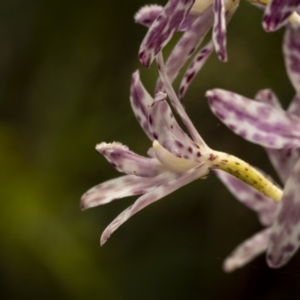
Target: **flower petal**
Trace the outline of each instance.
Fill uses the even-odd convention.
[[[257,213],[260,220],[261,224],[267,226],[272,224],[274,220],[277,207],[277,203],[272,200],[264,195],[260,193],[255,189],[237,178],[227,173],[220,170],[214,170],[216,175],[232,194],[242,203],[249,208],[253,210]]]
[[[214,47],[214,45],[212,41],[210,41],[206,46],[201,49],[192,61],[187,70],[181,82],[179,90],[179,97],[182,99],[186,92],[189,86],[195,77],[202,68],[205,63],[210,56],[213,51]]]
[[[265,148],[265,149],[272,164],[283,184],[285,183],[294,167],[299,157],[298,151],[296,148],[284,149],[275,149]],[[260,90],[254,98],[260,101],[271,105],[279,109],[282,109],[280,102],[272,91],[268,89],[264,90]]]
[[[170,172],[165,172],[157,176],[149,178],[140,177],[133,175],[128,175],[116,178],[102,183],[95,186],[89,190],[82,196],[80,204],[81,209],[83,210],[100,205],[102,205],[118,199],[130,196],[144,194],[170,180],[177,176],[176,173]]]
[[[185,185],[201,177],[206,176],[209,171],[205,164],[199,166],[184,173],[177,174],[177,175],[174,179],[164,183],[164,184],[157,187],[146,194],[140,197],[136,202],[121,213],[104,231],[101,237],[101,245],[103,245],[115,230],[132,216],[139,211],[149,205],[155,202]]]
[[[213,35],[213,39],[216,52],[218,56],[221,61],[227,61],[226,40],[226,24],[225,11],[225,7],[224,0],[214,0],[213,6],[214,16]]]
[[[157,159],[153,158],[149,158],[141,156],[129,150],[128,147],[116,142],[108,144],[103,142],[96,146],[96,150],[106,158],[111,164],[115,168],[120,172],[130,175],[131,174],[136,175],[142,177],[154,177],[165,171],[165,170],[161,164]]]
[[[193,140],[197,145],[206,149],[208,148],[196,129],[193,124],[182,105],[175,92],[166,72],[166,68],[164,62],[163,57],[161,52],[159,52],[156,58],[160,77],[164,86],[164,88],[166,91],[169,97],[171,103],[174,109],[176,110],[184,124],[189,132]]]
[[[242,267],[249,262],[262,253],[266,250],[268,245],[270,234],[270,229],[265,229],[248,239],[236,248],[228,258],[224,261],[223,268],[225,272],[231,272],[238,268]]]
[[[193,23],[191,27],[185,32],[176,45],[172,51],[166,63],[166,71],[171,83],[175,79],[178,73],[203,40],[208,31],[213,25],[213,14],[212,5],[211,5],[201,13],[196,19]],[[162,81],[159,79],[156,87],[156,91],[162,91],[164,88]]]
[[[154,4],[150,4],[152,5],[146,5],[139,9],[135,15],[134,18],[135,22],[139,24],[143,25],[149,28],[159,15],[162,12],[163,8],[162,6]]]
[[[300,146],[300,119],[293,115],[266,104],[251,100],[240,95],[227,91],[219,89],[215,89],[205,93],[209,100],[209,104],[214,114],[227,126],[233,131],[247,140],[265,147],[281,149],[284,148],[294,148]]]
[[[291,82],[298,93],[300,92],[300,28],[298,27],[288,26],[285,33],[284,38],[283,47],[283,51],[287,72]]]
[[[161,100],[154,103],[151,109],[149,121],[154,138],[156,140],[165,148],[169,151],[176,156],[181,158],[190,159],[194,161],[200,161],[200,159],[203,154],[199,148],[188,136],[180,127],[177,122],[168,104],[165,100]]]
[[[136,23],[143,25],[149,28],[159,15],[163,9],[163,7],[159,5],[147,5],[143,7],[135,14],[134,18]],[[189,14],[186,17],[178,29],[180,31],[186,31],[192,24],[197,17],[197,16]]]
[[[287,263],[297,250],[300,244],[300,168],[300,159],[297,163],[284,188],[282,200],[279,205],[276,218],[273,224],[267,254],[267,260],[269,267],[278,268]]]
[[[281,109],[282,109],[281,103],[277,97],[271,89],[264,89],[259,91],[258,91],[254,98],[259,101],[270,105],[276,108]]]
[[[140,79],[139,73],[138,69],[137,71],[133,73],[131,82],[130,95],[130,100],[133,111],[137,119],[145,133],[147,134],[151,141],[152,140],[153,140],[152,136],[152,132],[150,130],[148,122],[149,112],[149,110],[154,101],[153,99],[144,87]]]
[[[149,67],[157,53],[164,47],[178,29],[186,17],[192,6],[195,0],[169,0],[168,2],[158,17],[153,23],[147,33],[140,47],[139,56],[141,63],[147,67]]]
[[[290,16],[296,9],[299,5],[300,4],[300,0],[271,0],[267,7],[266,7],[263,19],[263,26],[266,31],[274,31],[278,29],[285,24]]]

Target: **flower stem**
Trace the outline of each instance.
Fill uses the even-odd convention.
[[[223,152],[213,151],[213,154],[209,157],[212,162],[212,168],[219,169],[228,173],[232,175],[250,185],[257,190],[266,196],[272,199],[276,202],[280,201],[282,197],[282,190],[276,186],[263,175],[253,167],[244,161],[232,155]]]

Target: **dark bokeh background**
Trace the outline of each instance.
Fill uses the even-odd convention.
[[[120,1],[86,0],[3,0],[0,5],[0,197],[1,201],[0,218],[0,299],[225,299],[300,299],[300,255],[296,256],[287,266],[279,270],[269,270],[262,256],[234,274],[225,274],[222,270],[222,262],[235,246],[261,228],[255,215],[237,202],[213,175],[206,180],[199,180],[177,191],[139,213],[117,231],[103,248],[98,247],[100,234],[113,218],[135,199],[129,198],[84,212],[79,210],[79,198],[89,187],[119,175],[105,160],[94,151],[95,144],[102,141],[120,141],[142,155],[151,145],[132,114],[128,98],[131,73],[140,67],[143,82],[149,90],[153,90],[157,74],[155,66],[148,70],[142,67],[137,58],[138,47],[147,29],[133,23],[133,13],[147,2],[143,0]],[[222,87],[251,97],[261,88],[272,87],[286,106],[294,94],[286,75],[281,52],[282,31],[270,34],[264,33],[261,27],[261,12],[244,1],[229,26],[228,39],[229,63],[223,64],[213,55],[194,82],[185,99],[186,109],[210,147],[236,155],[276,176],[262,148],[248,143],[229,131],[210,112],[204,94],[207,89]],[[174,46],[174,41],[166,48],[166,53]]]

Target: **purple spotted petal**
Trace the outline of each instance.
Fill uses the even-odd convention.
[[[265,149],[272,164],[283,184],[284,184],[289,176],[295,165],[299,157],[298,151],[296,148],[292,149],[273,149],[265,148]],[[265,89],[267,90],[260,90],[254,98],[260,101],[271,105],[279,109],[282,109],[281,105],[275,94],[271,90]]]
[[[112,201],[126,197],[135,195],[139,195],[147,193],[153,189],[173,179],[177,175],[172,172],[165,172],[155,177],[146,178],[133,175],[128,175],[116,178],[102,183],[94,187],[89,190],[82,196],[80,204],[81,209],[83,210],[100,205],[108,203]]]
[[[153,99],[144,87],[140,80],[139,71],[136,71],[132,76],[130,92],[130,100],[133,111],[137,119],[144,131],[148,136],[152,141],[152,134],[151,132],[148,124],[149,110],[154,101]]]
[[[163,7],[159,5],[153,4],[155,5],[147,5],[138,10],[139,11],[135,14],[134,19],[136,23],[143,25],[149,28],[163,10]]]
[[[300,168],[300,159],[297,163],[284,188],[282,200],[279,205],[276,218],[273,224],[267,254],[267,260],[269,267],[278,268],[287,263],[297,250],[300,244]]]
[[[131,174],[136,175],[142,177],[154,177],[165,171],[165,170],[157,159],[153,158],[149,158],[138,155],[128,149],[128,147],[116,142],[108,144],[106,143],[101,143],[96,146],[96,150],[106,158],[111,164],[115,168],[120,172],[130,175]]]
[[[216,52],[218,56],[221,61],[227,61],[226,40],[226,26],[225,11],[225,7],[224,0],[214,0],[213,5],[214,16],[213,35],[213,39],[215,47]]]
[[[299,94],[300,90],[300,28],[296,27],[288,26],[285,33],[284,37],[283,50],[285,61],[285,63],[288,75],[295,89]]]
[[[276,108],[281,109],[282,109],[281,103],[277,97],[271,89],[264,89],[259,91],[258,91],[256,95],[255,94],[255,99],[259,101],[270,105]]]
[[[228,258],[224,261],[223,268],[225,272],[231,272],[238,268],[242,267],[251,261],[259,255],[266,251],[268,245],[270,234],[270,229],[265,229],[248,239],[236,248]]]
[[[200,152],[199,146],[196,145],[179,126],[168,104],[165,100],[155,102],[153,106],[150,114],[149,121],[154,137],[161,145],[175,155],[175,156],[195,161],[199,161],[203,153]]]
[[[207,45],[200,50],[191,63],[188,68],[187,71],[184,76],[180,85],[179,92],[179,97],[182,98],[185,94],[189,86],[195,77],[202,68],[205,63],[210,56],[213,51],[214,47],[213,43],[211,40]]]
[[[266,226],[271,225],[274,221],[277,205],[274,201],[260,193],[255,189],[242,181],[231,175],[225,172],[218,170],[214,170],[218,177],[232,194],[243,204],[257,213],[261,223]]]
[[[195,0],[169,0],[168,2],[160,14],[153,23],[149,29],[141,45],[139,52],[139,58],[142,64],[149,67],[156,55],[167,43],[178,29],[186,17],[192,6]]]
[[[163,57],[161,52],[159,52],[157,56],[157,62],[160,78],[162,81],[164,88],[166,91],[172,105],[175,110],[176,110],[190,134],[194,142],[198,144],[200,147],[207,148],[207,147],[204,141],[199,134],[186,112],[176,94],[168,77],[166,72],[166,68],[164,62]]]
[[[196,19],[191,26],[183,35],[172,51],[166,63],[166,70],[171,83],[175,79],[178,73],[184,65],[201,43],[206,34],[213,24],[213,14],[212,5],[211,5],[201,13]],[[160,91],[164,89],[162,82],[159,79],[155,91]]]
[[[146,27],[150,27],[162,11],[163,7],[159,5],[147,5],[143,7],[135,14],[134,18],[136,23],[146,26]],[[186,17],[178,29],[180,31],[184,31],[188,29],[192,24],[196,18],[197,16],[189,14]]]
[[[299,117],[300,117],[300,97],[296,94],[290,104],[287,110],[289,112]]]
[[[263,19],[263,26],[266,31],[274,31],[278,29],[286,23],[289,17],[296,9],[299,5],[300,4],[300,0],[271,0],[267,7],[266,7]]]
[[[295,148],[300,146],[300,119],[293,115],[266,104],[251,100],[240,95],[227,91],[219,89],[215,89],[207,92],[210,107],[215,115],[227,126],[233,131],[247,140],[268,148],[275,148],[279,149],[286,148]]]
[[[155,202],[178,189],[187,184],[203,176],[207,175],[209,170],[205,165],[201,165],[184,173],[177,174],[177,175],[174,179],[164,183],[164,184],[157,187],[146,194],[140,197],[134,204],[129,207],[124,211],[106,228],[101,237],[101,245],[103,245],[115,230],[132,216],[139,211],[149,205]]]

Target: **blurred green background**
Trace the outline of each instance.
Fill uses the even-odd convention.
[[[113,218],[135,200],[131,197],[83,212],[79,208],[79,200],[82,194],[93,185],[117,176],[117,172],[94,149],[95,143],[121,141],[137,153],[144,154],[151,144],[137,123],[129,105],[129,88],[131,73],[140,68],[143,82],[149,91],[153,91],[157,73],[154,65],[149,71],[142,67],[137,59],[138,48],[147,29],[133,23],[133,14],[147,2],[143,0],[120,1],[86,0],[2,0],[0,6],[0,197],[1,201],[0,218],[0,299],[225,299],[300,299],[300,259],[299,252],[287,266],[279,270],[269,270],[262,256],[242,269],[227,275],[222,270],[222,261],[238,244],[261,228],[255,214],[241,205],[212,174],[207,180],[198,180],[150,206],[132,218],[117,231],[102,249],[99,245],[100,234]],[[199,131],[211,147],[239,156],[276,177],[264,151],[261,147],[248,143],[232,133],[213,116],[208,107],[204,92],[210,88],[221,87],[251,97],[260,89],[269,87],[274,89],[286,108],[294,92],[285,73],[281,50],[283,30],[270,34],[263,32],[261,25],[261,12],[244,1],[231,22],[228,31],[229,63],[223,64],[213,55],[195,80],[185,98],[186,108]],[[179,34],[166,49],[166,54],[171,50]],[[162,5],[167,1],[156,1]]]

